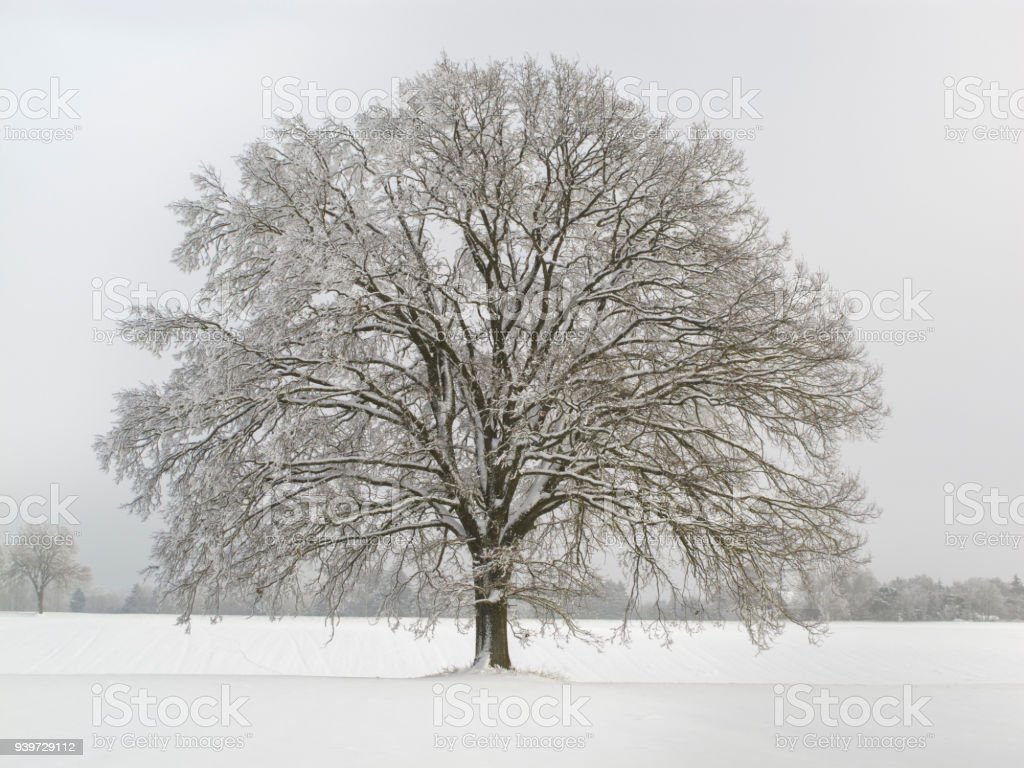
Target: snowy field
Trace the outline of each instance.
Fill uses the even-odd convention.
[[[341,622],[331,643],[322,619],[304,618],[276,622],[229,617],[215,627],[199,617],[188,635],[168,616],[0,613],[0,738],[83,739],[85,757],[0,757],[3,765],[307,765],[502,765],[617,766],[641,761],[645,766],[836,765],[1016,766],[1024,749],[1024,624],[839,623],[819,647],[808,644],[805,633],[788,630],[771,650],[758,654],[735,624],[677,636],[671,647],[636,631],[630,645],[593,646],[544,638],[512,648],[516,674],[449,672],[470,660],[472,639],[446,623],[428,640],[351,618]],[[858,701],[873,705],[886,697],[920,704],[907,723],[859,722]],[[796,689],[804,703],[826,688],[837,706],[818,711],[806,725],[795,725],[784,697]],[[519,701],[528,707],[545,700],[544,717],[519,723]],[[202,718],[178,720],[177,704],[203,702]],[[612,622],[585,622],[596,635],[608,635]],[[492,704],[470,707],[471,696],[494,696]],[[212,711],[220,714],[218,723],[203,723]],[[562,716],[557,724],[543,720],[556,711]]]

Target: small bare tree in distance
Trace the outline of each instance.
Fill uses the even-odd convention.
[[[42,526],[24,526],[20,533],[9,536],[6,548],[8,553],[3,570],[4,580],[11,584],[28,583],[35,594],[38,614],[44,613],[44,597],[49,588],[67,589],[90,579],[90,568],[77,563],[77,545],[74,535],[68,528],[54,525]]]
[[[285,121],[272,141],[256,141],[239,156],[240,184],[233,191],[208,167],[194,178],[199,196],[173,205],[187,231],[173,259],[185,271],[205,270],[206,282],[191,310],[146,308],[126,324],[140,344],[154,351],[175,350],[181,362],[166,382],[119,393],[113,430],[96,441],[102,465],[134,483],[131,511],[167,520],[154,549],[159,584],[180,599],[187,622],[199,596],[243,589],[276,612],[298,591],[314,590],[333,619],[347,587],[362,578],[385,580],[390,602],[414,597],[428,629],[441,615],[473,616],[476,665],[510,667],[508,631],[517,629],[517,606],[528,605],[544,621],[576,632],[570,609],[600,581],[596,556],[606,550],[619,557],[632,591],[626,618],[643,596],[654,596],[668,617],[680,605],[698,611],[708,596],[729,596],[753,641],[764,645],[787,619],[815,627],[790,611],[783,596],[794,580],[842,570],[859,559],[858,523],[876,514],[857,479],[840,466],[842,441],[876,434],[885,411],[878,376],[823,277],[794,262],[749,197],[741,156],[729,142],[706,133],[686,139],[617,95],[605,75],[562,60],[463,65],[443,58],[431,71],[404,83],[405,103],[370,110],[351,124]]]

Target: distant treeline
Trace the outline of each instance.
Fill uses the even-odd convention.
[[[803,619],[824,619],[832,621],[1024,621],[1024,583],[1016,574],[1008,582],[998,578],[973,578],[948,584],[924,575],[881,582],[865,568],[837,581],[820,578],[807,588],[793,588],[787,599],[795,615]],[[137,583],[126,593],[79,589],[70,594],[55,594],[47,600],[47,610],[99,613],[179,613],[177,606],[161,603],[152,587]],[[622,619],[629,599],[625,583],[611,579],[598,586],[593,595],[577,602],[570,611],[575,618]],[[374,583],[356,584],[340,607],[339,616],[373,616],[383,612],[385,595]],[[701,608],[684,605],[661,606],[662,616],[671,619],[731,620],[737,617],[728,599],[705,600]],[[239,596],[222,596],[218,603],[201,599],[194,612],[230,615],[260,615],[266,611],[258,604]],[[0,610],[29,611],[35,608],[31,594],[23,589],[0,589]],[[325,615],[325,607],[314,600],[306,601],[299,596],[286,612],[302,615]],[[415,616],[417,612],[414,600],[399,598],[392,607],[399,616]],[[642,601],[632,617],[652,619],[660,612],[652,603]],[[517,614],[525,618],[535,615],[529,606],[517,605]]]
[[[803,617],[834,620],[907,621],[1024,621],[1024,583],[1017,574],[1008,581],[998,578],[972,578],[947,584],[923,575],[881,582],[866,568],[834,583],[823,580],[809,589],[797,590],[790,602]]]

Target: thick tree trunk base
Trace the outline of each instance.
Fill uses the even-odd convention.
[[[475,622],[475,655],[473,667],[478,669],[491,668],[512,669],[509,652],[508,633],[507,602],[477,602]]]

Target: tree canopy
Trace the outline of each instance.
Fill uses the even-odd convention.
[[[519,603],[574,628],[567,608],[600,582],[599,552],[618,556],[635,605],[643,594],[696,608],[715,595],[729,594],[755,642],[764,643],[792,615],[782,595],[792,580],[853,564],[862,541],[856,525],[875,513],[856,477],[842,469],[839,451],[843,440],[874,435],[884,414],[877,367],[870,364],[823,277],[794,262],[749,195],[741,154],[707,131],[688,139],[618,96],[603,74],[563,60],[461,65],[445,59],[403,86],[407,103],[368,111],[352,123],[285,121],[271,140],[253,142],[237,159],[240,179],[233,189],[210,167],[195,176],[197,197],[173,205],[186,230],[173,261],[185,271],[205,271],[205,284],[191,310],[146,309],[127,322],[143,347],[177,351],[179,364],[167,381],[119,393],[114,427],[96,443],[103,464],[134,484],[133,512],[166,517],[154,551],[162,586],[181,597],[185,619],[198,591],[241,587],[283,611],[296,585],[315,590],[330,614],[354,579],[377,573],[393,598],[413,596],[427,621],[449,612],[476,618],[476,663],[509,666],[507,627]]]

